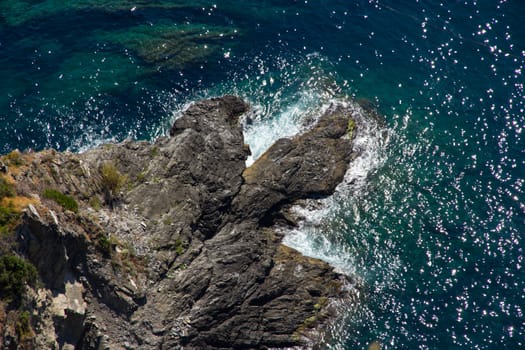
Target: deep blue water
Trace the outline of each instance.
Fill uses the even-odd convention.
[[[385,117],[384,125],[375,126],[359,140],[368,151],[350,171],[359,180],[345,186],[315,214],[318,222],[290,235],[286,242],[308,254],[326,259],[345,272],[356,275],[367,287],[361,304],[340,305],[342,318],[333,328],[325,346],[337,349],[365,349],[375,339],[386,349],[525,349],[525,241],[525,94],[525,3],[519,0],[437,1],[396,0],[220,1],[126,1],[82,0],[77,2],[1,0],[0,9],[0,154],[15,148],[40,150],[47,147],[80,151],[105,141],[128,138],[152,139],[164,133],[178,111],[191,100],[232,92],[246,97],[258,112],[259,120],[245,135],[257,156],[276,137],[300,132],[302,124],[319,106],[351,97],[371,101]]]

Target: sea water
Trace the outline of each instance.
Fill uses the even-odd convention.
[[[334,195],[305,209],[307,219],[299,229],[287,233],[285,243],[308,255],[323,259],[364,284],[360,302],[339,304],[341,317],[326,337],[326,349],[365,349],[376,339],[384,349],[525,349],[525,275],[524,271],[525,209],[525,114],[524,109],[525,3],[518,0],[422,0],[186,1],[85,0],[70,2],[50,0],[1,0],[0,9],[0,152],[48,148],[81,151],[107,141],[155,138],[166,133],[173,119],[190,101],[226,93],[238,94],[252,104],[251,125],[246,125],[245,136],[253,151],[250,164],[276,139],[303,132],[323,110],[337,103],[349,103],[359,112],[354,99],[375,107],[383,117],[362,122],[354,146],[361,151]]]

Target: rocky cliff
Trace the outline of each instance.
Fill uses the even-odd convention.
[[[210,349],[310,348],[318,343],[323,329],[334,317],[334,304],[341,300],[353,298],[349,277],[338,274],[327,263],[307,257],[281,244],[282,235],[276,225],[294,225],[294,220],[283,209],[299,200],[330,195],[341,180],[354,156],[351,139],[357,127],[348,108],[332,107],[306,132],[293,138],[279,140],[249,168],[244,165],[250,149],[244,144],[241,119],[250,107],[238,97],[226,96],[195,103],[175,121],[168,137],[162,137],[153,143],[132,141],[106,145],[81,154],[61,153],[51,150],[23,153],[15,151],[2,157],[0,192],[0,220],[3,248],[0,254],[36,268],[38,278],[31,278],[31,268],[0,266],[0,274],[25,272],[19,293],[4,294],[0,307],[0,334],[5,348],[72,349]],[[0,278],[5,290],[12,285]]]

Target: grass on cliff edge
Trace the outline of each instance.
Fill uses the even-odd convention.
[[[16,226],[20,215],[20,211],[16,209],[12,202],[3,199],[16,197],[16,191],[13,185],[8,182],[5,178],[0,176],[0,246],[0,253],[9,250],[11,237],[10,237]]]
[[[52,189],[47,189],[43,191],[43,196],[54,201],[63,207],[64,209],[72,211],[76,213],[78,212],[78,204],[74,198],[70,196],[64,194],[59,191]]]
[[[3,155],[3,160],[10,166],[15,166],[15,167],[23,165],[25,162],[21,152],[18,150],[14,150],[9,153],[4,156]]]
[[[121,173],[114,164],[110,162],[106,162],[101,166],[100,171],[101,180],[100,185],[104,192],[106,202],[112,206],[114,202],[119,197],[119,193],[124,185],[128,180],[128,176]]]
[[[8,182],[5,178],[0,176],[0,202],[3,198],[7,197],[11,197],[15,196],[16,193],[13,185]]]
[[[16,222],[20,216],[20,212],[15,209],[14,206],[10,205],[4,206],[0,205],[0,238],[4,236],[5,233],[14,229],[14,226],[16,226]]]

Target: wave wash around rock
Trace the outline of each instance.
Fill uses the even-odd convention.
[[[238,97],[226,96],[194,103],[175,121],[168,137],[162,137],[153,143],[129,141],[106,145],[81,154],[59,153],[51,150],[18,154],[16,163],[5,155],[2,177],[13,186],[16,193],[1,202],[7,206],[10,200],[22,204],[13,251],[29,260],[37,269],[41,282],[34,288],[28,287],[15,307],[30,314],[29,328],[22,339],[9,317],[15,304],[0,303],[3,341],[26,348],[51,348],[57,345],[77,349],[172,349],[309,348],[320,342],[323,330],[335,316],[335,303],[355,298],[349,277],[336,273],[327,263],[307,257],[281,244],[282,234],[277,225],[293,225],[294,219],[286,208],[302,199],[325,197],[333,193],[356,154],[351,147],[356,127],[351,110],[344,107],[329,108],[314,127],[302,134],[289,139],[280,139],[249,168],[244,165],[250,150],[244,143],[240,118],[250,107]],[[42,194],[49,189],[79,203],[75,213]]]

